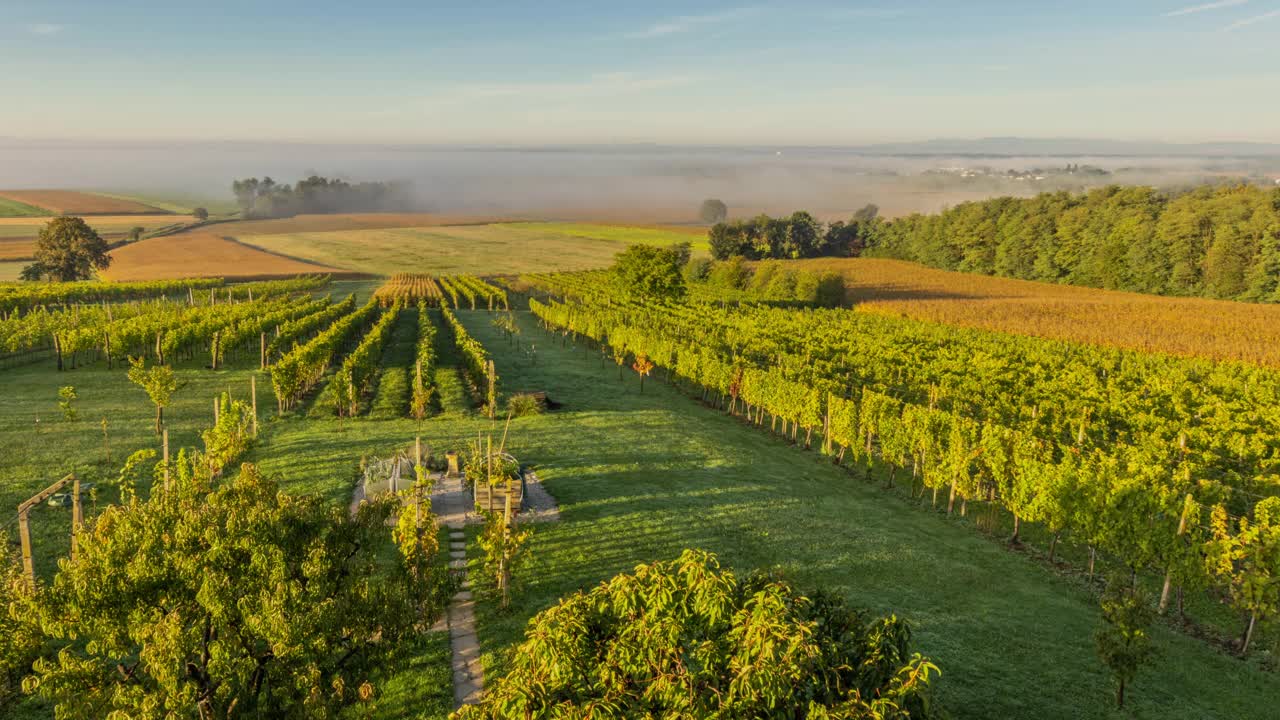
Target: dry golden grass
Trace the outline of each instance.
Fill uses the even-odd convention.
[[[1189,298],[1164,297],[1001,278],[939,270],[901,261],[869,258],[842,259],[826,258],[787,263],[810,269],[837,270],[845,276],[849,291],[848,298],[859,311],[934,321],[954,325],[1133,349],[1223,360],[1235,360],[1280,367],[1280,306]]]
[[[250,235],[264,235],[312,232],[346,231],[414,227],[479,224],[493,221],[493,216],[454,215],[427,213],[351,213],[347,214],[329,214],[299,215],[287,218],[240,221],[218,224],[215,228],[219,234],[238,237]]]
[[[160,214],[162,210],[133,200],[111,197],[77,191],[63,190],[1,190],[0,197],[48,210],[56,214],[75,215],[123,215]]]
[[[290,276],[309,273],[327,273],[344,274],[342,270],[289,258],[254,248],[209,232],[192,232],[144,240],[111,251],[112,264],[101,274],[104,280],[129,281],[197,277],[218,277],[242,279]]]

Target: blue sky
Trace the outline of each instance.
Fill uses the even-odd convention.
[[[0,0],[0,136],[112,139],[250,139],[340,142],[509,143],[622,142],[761,144],[848,144],[933,138],[1019,135],[1184,141],[1231,140],[1280,141],[1280,0],[937,1],[744,3],[468,2],[309,1],[91,2]]]

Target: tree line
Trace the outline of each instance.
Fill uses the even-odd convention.
[[[1280,303],[1280,188],[1268,190],[1251,184],[1200,188],[1180,193],[1165,193],[1149,187],[1106,186],[1080,195],[1067,192],[1046,193],[1030,198],[1001,197],[979,202],[968,202],[934,215],[915,214],[870,227],[866,254],[914,261],[943,269],[1145,293]]]
[[[751,260],[768,259],[795,259],[825,256],[856,256],[863,252],[878,225],[878,206],[871,204],[857,211],[849,222],[839,221],[828,224],[821,223],[808,212],[798,211],[787,217],[772,217],[762,214],[750,219],[716,223],[709,232],[709,242],[712,256],[719,261],[738,256]]]
[[[244,218],[266,218],[287,217],[299,214],[324,214],[328,213],[406,211],[413,209],[413,197],[409,184],[398,182],[362,182],[354,183],[313,175],[292,185],[278,183],[268,176],[261,179],[254,177],[233,181],[231,188]]]

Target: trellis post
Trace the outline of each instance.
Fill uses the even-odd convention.
[[[163,474],[163,486],[166,492],[168,492],[170,485],[169,443],[168,438],[168,430],[167,427],[162,430],[162,441],[163,463],[164,467]]]
[[[256,375],[251,375],[250,377],[253,421],[253,426],[252,430],[254,439],[258,437],[258,410],[256,384]]]

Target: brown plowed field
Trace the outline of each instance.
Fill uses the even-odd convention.
[[[84,192],[65,190],[0,190],[0,197],[41,208],[57,214],[72,215],[132,215],[161,214],[165,211],[135,201],[108,197]]]
[[[101,273],[104,280],[129,281],[197,277],[217,277],[241,279],[292,276],[300,274],[320,273],[351,274],[345,271],[277,255],[245,245],[210,232],[193,232],[150,239],[127,245],[111,252],[112,262],[109,268]]]

